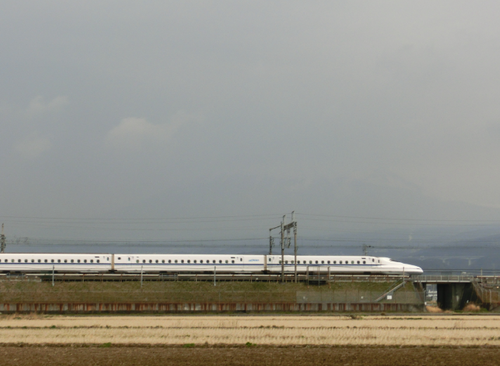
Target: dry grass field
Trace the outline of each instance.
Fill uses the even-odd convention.
[[[303,346],[307,345],[322,346],[433,346],[500,346],[500,316],[475,315],[437,314],[422,316],[231,316],[116,316],[111,317],[97,316],[87,316],[5,315],[0,318],[0,343],[4,345],[13,344],[132,345],[179,345],[187,348],[218,345],[253,346]]]

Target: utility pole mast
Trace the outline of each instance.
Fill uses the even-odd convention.
[[[4,234],[4,223],[2,223],[0,238],[0,252],[3,253],[4,253],[6,246],[6,236]]]
[[[271,234],[271,231],[278,228],[281,230],[280,235],[281,261],[281,281],[284,282],[285,263],[284,256],[285,246],[289,247],[291,243],[290,235],[290,230],[293,229],[294,233],[294,264],[295,282],[299,281],[298,280],[297,275],[297,222],[295,221],[294,212],[292,212],[292,222],[285,224],[286,215],[284,215],[281,224],[275,227],[269,229],[269,240],[270,246],[269,255],[272,255],[272,248],[274,241],[274,239]],[[286,237],[284,236],[286,231]]]

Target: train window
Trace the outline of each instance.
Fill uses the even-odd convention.
[[[330,264],[330,261],[327,261],[327,264]]]
[[[61,260],[59,258],[57,262],[60,263],[61,263]]]
[[[310,260],[309,263],[310,264],[314,263]]]
[[[173,261],[176,263],[178,263],[178,260]]]
[[[163,258],[162,263],[165,263],[165,260]]]
[[[336,261],[333,261],[333,264],[336,264]]]
[[[152,260],[149,260],[149,263],[152,263]]]
[[[25,259],[25,263],[28,263],[28,261],[29,260]]]
[[[222,260],[219,260],[220,265],[222,262]]]
[[[187,263],[190,263],[190,260],[187,260]]]
[[[87,260],[85,259],[82,261],[85,263],[87,263]]]
[[[283,262],[280,260],[279,263],[280,264]]]
[[[19,259],[18,261],[20,264],[21,260],[21,259]]]
[[[354,264],[354,261],[351,261],[351,264]]]
[[[71,263],[74,263],[74,261],[75,260],[71,259]]]
[[[144,258],[143,263],[146,263],[146,260]]]
[[[77,263],[80,263],[80,259],[79,260],[78,258]]]
[[[228,260],[225,260],[226,265],[228,262]]]
[[[200,260],[200,263],[203,263],[203,260]]]
[[[137,258],[136,263],[139,263],[139,260]]]
[[[233,265],[235,262],[233,259],[232,261]]]
[[[51,262],[54,263],[54,259],[52,259]]]
[[[240,258],[240,263],[242,260],[242,258]]]
[[[93,259],[92,260],[91,258],[90,263],[93,263]]]
[[[98,259],[95,261],[98,263],[100,263],[100,260]]]
[[[118,260],[121,260],[121,257],[118,257]],[[130,258],[129,259],[130,261]]]
[[[67,263],[67,260],[65,258],[64,263]]]
[[[360,264],[360,261],[357,261],[357,264]]]
[[[304,259],[303,264],[306,264],[306,261]]]
[[[38,259],[38,263],[41,263],[41,259]]]
[[[288,262],[289,261],[285,260],[285,264],[288,264]]]
[[[184,260],[181,260],[181,263],[184,263]]]
[[[171,263],[171,260],[168,260],[168,263]]]
[[[318,264],[318,261],[315,261],[315,264]]]
[[[46,263],[49,261],[46,259],[43,261]]]
[[[372,262],[375,262],[374,258],[373,260],[372,258]]]
[[[366,261],[363,261],[363,264],[366,264]]]
[[[321,261],[322,264],[324,264],[324,261]]]
[[[156,263],[159,263],[158,259],[157,261],[156,259]]]

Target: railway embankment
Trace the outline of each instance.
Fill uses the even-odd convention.
[[[109,281],[62,281],[4,280],[0,281],[0,312],[86,313],[145,313],[162,312],[172,313],[193,312],[271,312],[364,311],[422,311],[424,307],[423,294],[412,282],[405,282],[401,279],[391,278],[375,281],[358,281],[352,278],[341,281],[310,283],[250,282],[244,281],[222,281],[214,283],[207,281],[127,281],[123,282]]]

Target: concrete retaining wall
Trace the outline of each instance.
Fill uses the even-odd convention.
[[[321,311],[330,312],[407,312],[424,311],[423,305],[386,303],[266,303],[145,303],[36,303],[0,303],[0,312],[5,313],[56,313],[60,314],[69,313],[187,313],[206,312],[210,313],[227,312],[317,312]]]

